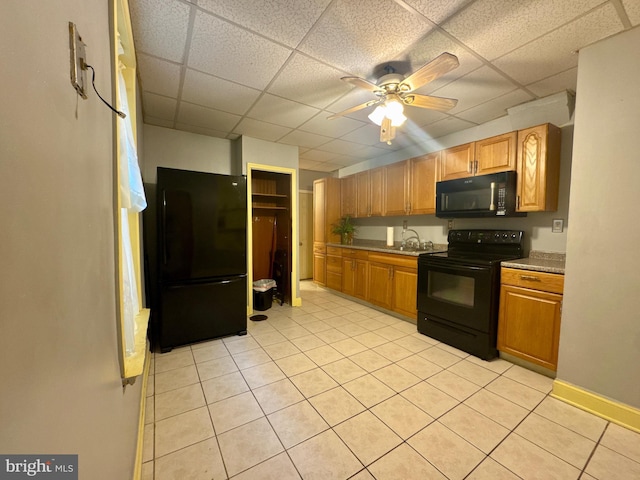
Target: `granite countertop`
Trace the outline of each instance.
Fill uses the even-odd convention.
[[[565,253],[535,251],[531,251],[529,257],[508,261],[501,262],[501,266],[512,268],[551,273],[564,274],[565,272]]]
[[[435,244],[434,245],[433,249],[423,250],[400,250],[400,243],[396,241],[393,247],[387,246],[385,241],[361,239],[355,239],[352,245],[347,245],[336,243],[327,243],[327,246],[337,247],[359,249],[387,253],[416,257],[424,253],[433,253],[447,251],[447,245]]]

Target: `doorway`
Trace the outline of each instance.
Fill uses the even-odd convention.
[[[247,164],[247,173],[250,214],[248,225],[250,287],[253,281],[264,279],[274,279],[276,283],[274,309],[280,302],[300,306],[301,300],[298,296],[297,273],[297,237],[297,198],[294,194],[297,183],[296,170],[265,165]],[[253,292],[251,288],[249,299],[249,312],[253,312]]]

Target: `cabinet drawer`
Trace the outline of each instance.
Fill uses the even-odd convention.
[[[417,257],[397,254],[387,254],[375,252],[370,252],[368,257],[369,261],[374,262],[409,268],[413,268],[417,270]]]
[[[340,247],[328,246],[327,245],[326,250],[327,255],[343,256],[342,255],[343,248]]]
[[[368,251],[364,250],[356,249],[343,248],[345,249],[342,249],[342,257],[345,258],[358,259],[363,260],[367,260],[368,258]]]
[[[341,273],[342,269],[342,257],[338,256],[331,255],[327,255],[326,260],[326,267],[327,271],[333,271],[339,273]]]
[[[564,275],[520,269],[502,268],[501,273],[501,283],[503,284],[527,288],[554,293],[563,294]]]

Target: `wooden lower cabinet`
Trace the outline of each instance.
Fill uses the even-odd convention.
[[[394,272],[392,286],[393,290],[392,301],[392,310],[412,318],[417,319],[417,269],[402,267],[394,267]]]
[[[327,246],[326,263],[326,287],[339,291],[342,291],[342,248]]]
[[[517,269],[503,268],[502,273],[497,349],[504,352],[554,371],[557,369],[558,350],[562,304],[564,276],[560,274],[544,273]]]
[[[323,286],[326,285],[326,245],[322,242],[314,242],[313,251],[313,281],[318,284]]]
[[[342,257],[342,292],[363,300],[367,300],[367,283],[368,261],[364,259],[353,258],[350,254]],[[366,252],[363,252],[366,256]]]
[[[369,294],[368,301],[379,306],[390,310],[392,306],[392,282],[393,266],[388,264],[383,264],[375,262],[369,262],[368,285]]]
[[[374,304],[412,318],[417,319],[416,303],[417,299],[417,257],[369,253],[368,287],[368,301]]]

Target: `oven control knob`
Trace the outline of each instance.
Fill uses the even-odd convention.
[[[508,238],[508,234],[504,233],[506,234],[503,234],[503,238],[506,239]]]
[[[517,235],[516,233],[512,233],[511,236],[511,238],[515,240],[516,238],[517,240]]]

